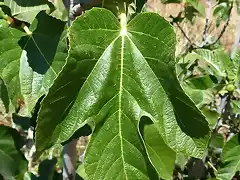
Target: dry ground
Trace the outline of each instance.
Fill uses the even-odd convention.
[[[236,7],[235,6],[232,10],[230,21],[228,26],[225,32],[220,40],[220,42],[224,45],[225,49],[229,51],[232,47],[234,43],[235,37],[236,28],[238,25],[238,31],[240,31],[240,17],[237,13]],[[167,19],[170,15],[171,15],[175,17],[179,14],[178,13],[184,9],[184,3],[178,4],[166,4],[166,5],[161,3],[160,0],[149,0],[148,3],[148,8],[150,11],[159,13],[159,14]],[[198,17],[193,25],[189,23],[183,22],[180,24],[182,28],[191,40],[193,42],[197,44],[201,42],[202,38],[202,33],[204,29],[205,23],[205,18],[202,18]],[[215,20],[211,15],[210,17],[210,21],[209,32],[208,36],[218,37],[223,27],[224,23],[222,23],[220,27],[216,28],[215,24]],[[182,45],[186,44],[187,40],[184,37],[180,30],[176,27],[176,31],[178,39],[178,44],[177,51],[180,50]],[[206,5],[204,6],[207,7],[206,3],[206,0],[199,0]]]

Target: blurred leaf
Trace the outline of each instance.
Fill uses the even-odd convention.
[[[63,0],[47,0],[49,1],[54,5],[55,9],[51,12],[48,13],[53,17],[55,17],[55,18],[63,21],[67,21],[68,19],[68,11],[63,2]]]
[[[204,90],[196,89],[192,88],[185,84],[183,86],[186,93],[187,93],[197,106],[199,108],[200,108],[205,105],[209,104],[214,101],[214,90],[212,89],[208,89]]]
[[[213,128],[220,117],[221,115],[217,112],[206,107],[203,107],[200,109],[203,114],[204,114],[207,119],[209,123],[209,125],[212,129]],[[214,102],[214,99],[213,100]]]
[[[237,134],[229,140],[225,145],[223,148],[222,155],[221,160],[222,158],[223,163],[224,163],[222,167],[218,170],[217,177],[218,180],[228,180],[232,179],[236,172],[239,171],[240,171],[240,143],[239,145],[240,135],[238,134]]]
[[[219,4],[214,8],[213,15],[214,16],[217,18],[216,21],[217,27],[219,26],[221,21],[225,21],[227,20],[229,16],[229,12],[230,8],[228,5],[228,3],[224,2]]]
[[[136,8],[136,12],[138,13],[142,12],[142,10],[147,1],[148,0],[135,0]]]
[[[205,90],[209,88],[211,88],[215,85],[214,84],[211,79],[209,75],[205,75],[205,76],[196,77],[190,78],[188,78],[185,82],[188,86],[192,88],[201,90]]]
[[[190,158],[182,153],[177,153],[176,158],[175,164],[180,167],[181,170],[183,171],[189,159]]]
[[[77,169],[76,172],[83,180],[87,180],[88,178],[87,174],[85,172],[84,164],[80,164]]]
[[[9,111],[9,107],[10,103],[9,101],[8,92],[6,87],[2,79],[0,77],[0,101],[2,101],[5,108],[7,114]]]
[[[231,110],[233,114],[240,114],[240,101],[238,100],[231,100],[230,104],[231,106]]]
[[[29,22],[27,23],[32,23],[32,22],[36,16],[40,11],[49,9],[48,2],[48,0],[4,0],[4,4],[10,8],[11,9],[11,13],[15,18],[19,20]]]
[[[184,1],[190,4],[190,5],[194,7],[194,9],[195,9],[199,12],[201,16],[205,17],[205,8],[201,1],[199,0],[186,0]]]
[[[40,176],[39,176],[38,180],[54,180],[55,164],[56,166],[57,160],[58,159],[54,158],[50,160],[45,160],[40,163],[39,167],[38,172]]]
[[[223,135],[219,134],[220,133],[213,132],[211,136],[210,142],[209,143],[209,147],[214,148],[222,148],[224,144],[224,139]]]
[[[27,169],[27,162],[24,157],[24,155],[20,152],[20,148],[21,148],[23,144],[23,140],[19,133],[14,129],[4,126],[0,125],[0,174],[7,180],[14,179],[14,176],[18,175],[25,172]]]
[[[208,63],[213,70],[214,70],[215,74],[212,75],[223,77],[225,77],[229,74],[232,74],[232,71],[233,65],[229,57],[223,50],[219,49],[220,50],[215,50],[211,51],[206,49],[198,49],[193,52],[196,53],[196,57],[200,58],[199,59],[204,61]]]
[[[193,24],[197,14],[198,14],[198,11],[192,6],[187,6],[186,8],[185,6],[184,13],[185,17],[189,22],[190,20],[191,24]]]

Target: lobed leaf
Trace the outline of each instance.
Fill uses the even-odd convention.
[[[152,144],[148,129],[141,134],[139,126],[143,116],[147,118],[153,123],[154,131],[159,142],[164,144],[165,150],[172,149],[177,152],[182,152],[193,157],[201,157],[205,150],[208,137],[209,127],[204,117],[184,92],[181,87],[175,74],[175,63],[174,58],[176,39],[172,26],[156,13],[143,13],[138,15],[126,26],[121,26],[117,19],[110,11],[99,8],[94,8],[75,20],[70,29],[70,49],[67,62],[42,103],[37,122],[36,135],[36,146],[38,155],[47,148],[54,144],[66,141],[80,128],[87,124],[93,124],[93,132],[85,157],[85,169],[89,179],[157,179],[156,174],[151,164],[156,168],[160,176],[167,177],[172,168],[170,165],[173,157],[166,157],[169,161],[166,172],[160,163],[153,160],[156,156],[151,149],[160,150]],[[165,153],[157,152],[160,158]]]

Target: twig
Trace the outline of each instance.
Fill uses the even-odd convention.
[[[193,43],[192,42],[188,36],[187,35],[179,24],[178,22],[175,22],[177,26],[181,31],[184,36],[189,42],[191,46],[197,46]]]
[[[205,25],[202,37],[203,42],[206,42],[207,36],[207,31],[209,24],[210,15],[212,7],[212,0],[207,0],[207,4],[208,6],[206,14]]]
[[[218,37],[211,45],[213,45],[217,43],[220,39],[226,30],[226,29],[228,26],[230,21],[230,17],[233,6],[233,4],[232,2],[229,10],[228,17],[228,18],[225,24],[224,25],[224,26],[221,32]]]
[[[217,170],[213,165],[211,162],[207,161],[208,165],[215,171],[213,172],[217,172]]]
[[[64,144],[63,151],[63,180],[75,180],[76,171],[75,167],[76,169],[77,154],[76,150],[77,140],[72,140],[72,141],[65,145]]]

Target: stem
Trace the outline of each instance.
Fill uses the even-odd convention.
[[[184,31],[178,22],[175,22],[177,26],[181,31],[184,36],[189,42],[191,46],[195,46],[194,42],[193,44],[192,42],[185,32]]]
[[[76,173],[75,170],[76,164],[77,154],[76,150],[77,140],[72,140],[72,141],[65,145],[64,144],[63,151],[63,180],[74,180],[75,178]]]
[[[125,14],[126,17],[126,3],[124,2],[119,2],[118,5],[119,10],[120,14]],[[120,16],[120,19],[122,22],[121,18]]]

